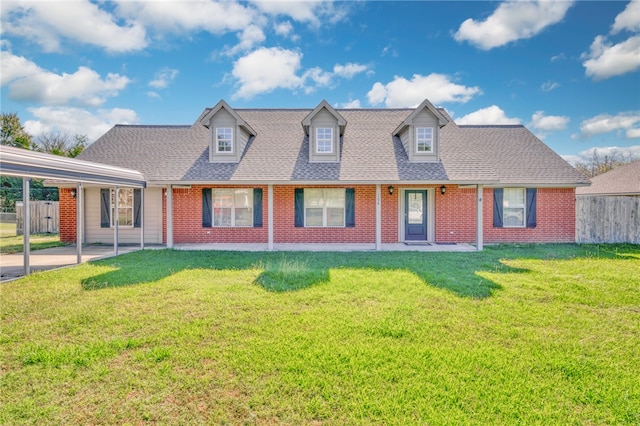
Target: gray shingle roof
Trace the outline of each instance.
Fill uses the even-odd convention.
[[[591,178],[591,186],[587,187],[577,188],[576,195],[640,195],[640,160],[623,166],[618,167],[600,175]]]
[[[209,130],[197,122],[190,126],[157,126],[117,125],[87,148],[81,155],[82,159],[139,170],[150,182],[291,182],[433,182],[522,184],[537,185],[580,185],[588,181],[523,126],[457,126],[453,121],[441,129],[440,152],[442,162],[428,163],[410,163],[399,139],[391,134],[414,110],[410,109],[378,109],[338,110],[347,122],[341,146],[341,163],[309,163],[308,142],[303,130],[302,121],[313,109],[234,109],[258,134],[249,141],[239,164],[208,163]]]

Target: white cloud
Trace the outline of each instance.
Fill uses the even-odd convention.
[[[266,14],[277,16],[287,16],[298,22],[305,22],[315,26],[319,26],[321,21],[325,21],[329,23],[335,23],[340,21],[346,17],[347,11],[347,4],[341,3],[338,5],[332,1],[271,1],[253,0],[252,4]]]
[[[612,35],[625,30],[636,32],[640,32],[640,0],[632,0],[627,5],[624,11],[617,15],[611,30]]]
[[[350,63],[345,65],[336,64],[332,72],[323,70],[317,66],[302,72],[301,60],[303,56],[301,52],[274,47],[270,48],[262,47],[238,59],[234,64],[232,74],[240,86],[234,97],[248,99],[258,94],[270,92],[277,89],[302,90],[306,93],[314,91],[316,87],[324,87],[334,85],[336,78],[351,78],[357,73],[366,71],[368,67],[363,65]]]
[[[541,90],[545,92],[549,92],[561,86],[560,85],[560,84],[556,82],[549,81],[545,81],[541,86]]]
[[[338,105],[340,108],[347,109],[357,109],[361,108],[361,104],[359,100],[357,98],[356,100],[352,100]]]
[[[605,147],[592,147],[580,152],[576,155],[563,155],[562,157],[574,167],[577,163],[584,163],[589,164],[592,160],[595,152],[597,152],[598,157],[603,158],[605,157],[622,159],[635,161],[636,160],[640,160],[640,145],[634,145],[636,146],[622,147],[615,146]]]
[[[634,71],[640,68],[640,35],[633,36],[620,43],[614,44],[608,43],[606,37],[599,35],[594,40],[590,48],[590,52],[582,55],[582,59],[586,59],[583,65],[586,70],[586,75],[597,80],[604,79]]]
[[[180,71],[167,67],[165,67],[158,71],[155,75],[153,80],[148,83],[151,87],[159,89],[164,89],[176,78]]]
[[[223,54],[227,56],[232,56],[237,54],[241,52],[247,51],[251,49],[256,45],[263,42],[266,38],[264,33],[261,28],[255,25],[248,25],[238,36],[239,40],[240,40],[238,44],[232,48],[224,49]]]
[[[410,80],[400,76],[395,76],[393,80],[385,85],[379,82],[375,83],[367,95],[369,103],[373,105],[378,105],[384,103],[386,107],[390,108],[403,107],[413,107],[419,105],[423,100],[427,98],[433,103],[456,102],[467,102],[474,96],[482,92],[478,87],[468,87],[454,83],[448,75],[433,73],[426,76],[414,74]]]
[[[43,133],[59,132],[71,135],[87,135],[90,142],[94,141],[116,124],[135,124],[139,122],[136,112],[132,110],[116,108],[108,110],[99,110],[94,113],[78,108],[56,107],[40,107],[36,108],[28,108],[29,112],[37,119],[33,120],[27,120],[24,124],[25,130],[36,137]]]
[[[517,118],[511,118],[507,117],[504,111],[496,105],[492,105],[492,106],[478,110],[455,120],[458,125],[509,125],[520,124],[521,120]]]
[[[147,46],[145,29],[140,25],[128,19],[123,25],[119,25],[118,20],[109,13],[99,8],[98,4],[87,1],[68,1],[64,2],[36,1],[11,1],[3,2],[1,17],[3,31],[9,34],[26,38],[40,45],[45,52],[61,51],[61,40],[66,39],[103,48],[110,52],[124,52],[140,50]]]
[[[20,56],[16,56],[4,50],[1,54],[2,64],[3,84],[9,86],[8,95],[12,100],[35,102],[47,105],[65,105],[71,103],[76,103],[81,105],[98,106],[105,102],[107,97],[115,96],[128,85],[130,81],[126,76],[110,73],[103,79],[95,70],[82,66],[75,72],[71,74],[66,73],[56,74],[39,67],[34,63]]]
[[[550,60],[551,62],[555,62],[566,59],[566,57],[564,53],[560,53],[560,54],[552,56]]]
[[[602,114],[583,121],[580,126],[580,130],[582,135],[587,138],[597,134],[607,133],[615,131],[623,131],[627,139],[638,137],[638,133],[640,122],[640,112],[636,111],[634,112],[623,112],[614,116],[607,114]]]
[[[539,0],[535,1],[513,1],[501,3],[491,16],[483,21],[476,21],[470,18],[464,21],[453,37],[458,41],[467,41],[481,49],[487,50],[504,45],[517,40],[530,38],[538,34],[547,27],[561,21],[573,3],[572,1],[552,1]]]
[[[285,37],[289,36],[293,30],[293,26],[289,21],[285,21],[283,22],[274,24],[274,31],[277,35]]]
[[[532,117],[531,126],[537,129],[547,131],[557,131],[566,129],[567,126],[571,118],[564,116],[545,116],[543,111],[536,111]]]

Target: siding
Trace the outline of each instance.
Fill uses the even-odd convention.
[[[309,131],[309,162],[340,162],[340,132],[337,119],[328,111],[324,107],[311,119],[311,123]],[[333,154],[316,154],[315,150],[316,128],[326,128],[330,127],[333,128]]]

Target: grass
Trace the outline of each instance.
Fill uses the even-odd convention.
[[[7,254],[20,253],[24,250],[23,235],[16,236],[16,223],[0,223],[0,254]],[[60,242],[59,235],[55,234],[38,234],[30,236],[30,247],[31,251],[66,245],[64,243]]]
[[[0,424],[306,424],[310,425],[379,424],[640,424],[640,246],[545,245],[541,246],[495,246],[478,253],[271,253],[144,251],[67,269],[40,273],[2,285],[0,325]]]

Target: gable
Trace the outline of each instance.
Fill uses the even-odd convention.
[[[449,122],[447,118],[427,100],[426,100],[415,110],[398,126],[394,132],[394,136],[398,136],[410,162],[439,162],[440,128]]]
[[[346,126],[346,120],[334,109],[324,100],[302,120],[303,127],[306,137],[304,142],[308,145],[309,157],[309,162],[313,163],[317,162],[336,163],[340,162],[340,157],[342,137]]]
[[[247,144],[252,136],[255,136],[256,132],[244,121],[240,115],[236,112],[222,99],[216,106],[204,113],[198,121],[205,127],[209,129],[210,140],[209,145],[209,162],[220,163],[238,163],[244,153]]]

